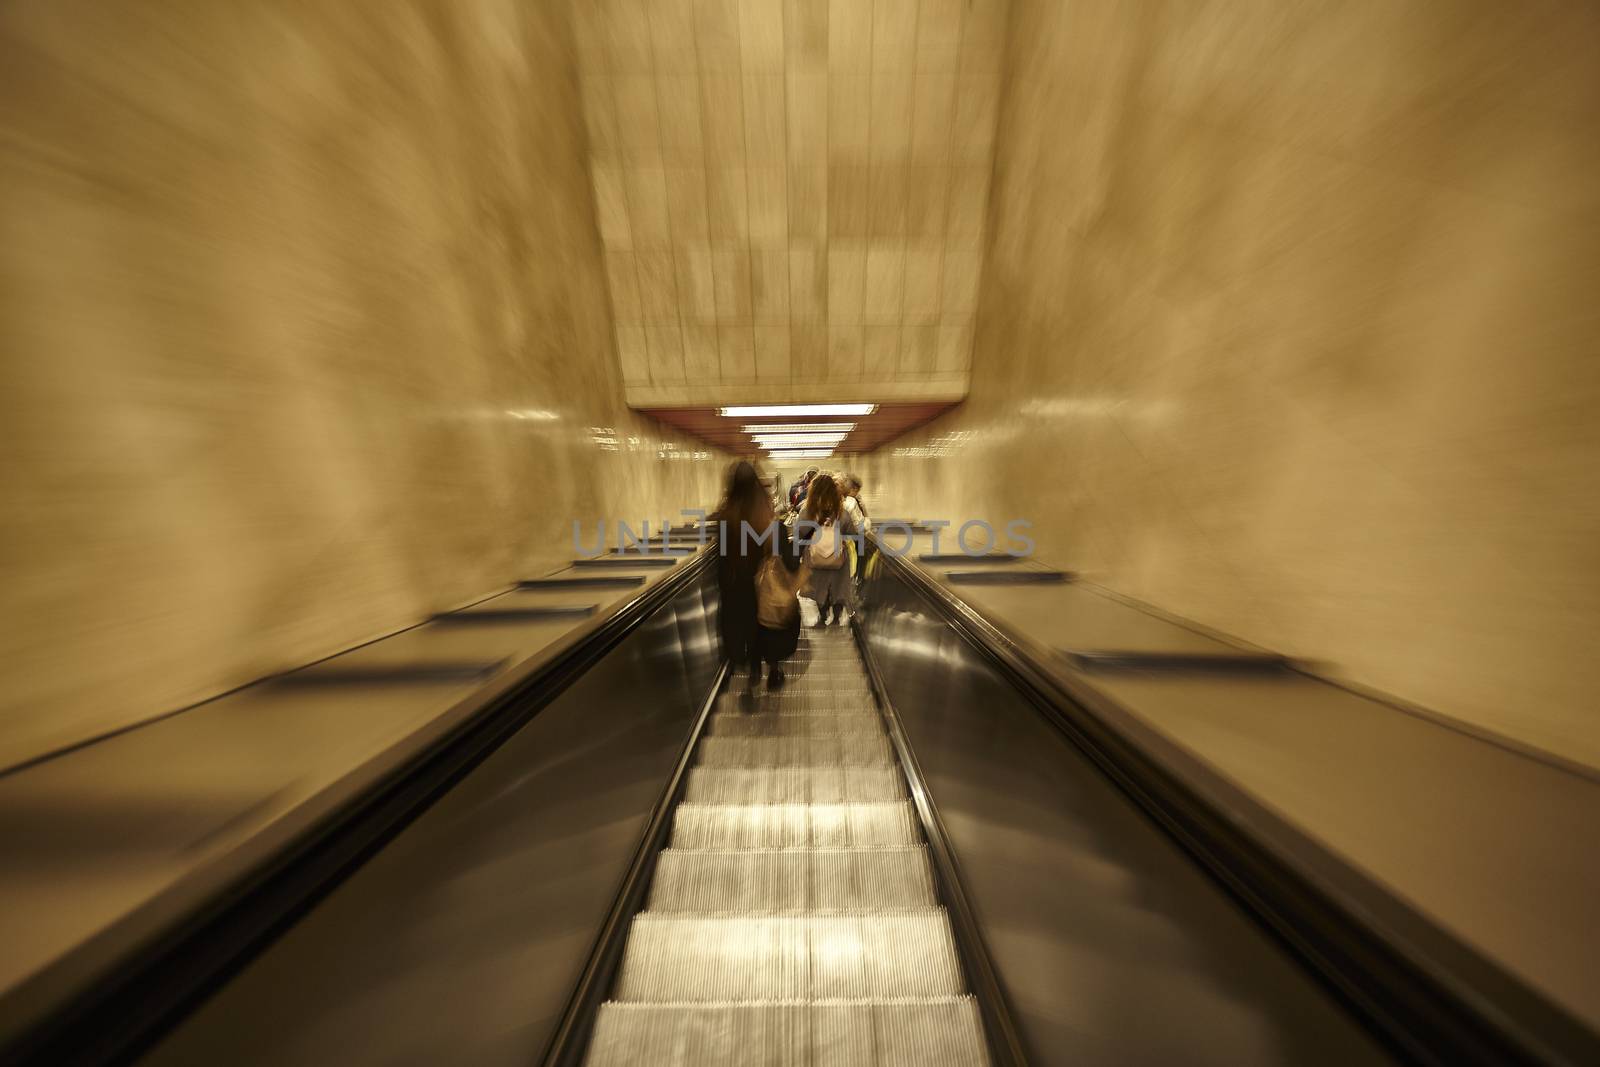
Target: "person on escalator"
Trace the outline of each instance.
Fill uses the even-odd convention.
[[[789,494],[789,503],[792,510],[798,510],[804,502],[809,484],[817,476],[817,468],[810,468],[791,486]]]
[[[864,536],[872,530],[865,503],[859,496],[863,484],[860,477],[852,473],[843,475],[840,483],[843,496],[843,504],[846,515],[853,521],[862,534],[854,564],[854,579],[859,583],[864,577],[866,564],[874,549],[872,543]]]
[[[724,652],[735,670],[747,666],[751,691],[760,684],[762,662],[770,665],[768,688],[778,688],[785,682],[781,662],[792,656],[798,644],[799,613],[793,592],[803,578],[801,551],[782,524],[776,522],[773,506],[752,463],[741,461],[731,467],[723,500],[710,517],[719,551],[717,576],[721,600],[720,621]],[[785,612],[781,590],[786,590],[794,611]]]
[[[859,541],[859,527],[845,510],[839,487],[832,476],[820,473],[810,484],[800,526],[802,539],[806,542],[806,560],[811,568],[810,583],[811,594],[818,607],[818,628],[827,625],[830,619],[835,624],[841,624],[844,610],[850,605],[853,585],[850,563],[850,544]]]

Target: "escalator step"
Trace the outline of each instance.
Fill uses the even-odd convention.
[[[852,646],[813,646],[809,647],[802,645],[788,661],[798,663],[852,663],[860,666],[861,660],[858,651]]]
[[[864,767],[813,766],[748,768],[695,767],[690,770],[683,800],[692,803],[746,804],[771,803],[845,803],[901,800],[907,795],[904,781],[896,766]]]
[[[739,689],[721,694],[718,698],[714,710],[718,714],[756,714],[787,711],[862,712],[876,710],[870,692],[865,689],[823,688],[798,685],[775,692],[747,693],[740,682]]]
[[[848,626],[835,624],[823,627],[802,626],[802,634],[801,647],[855,651],[855,643]]]
[[[820,765],[888,765],[893,763],[892,751],[886,736],[863,733],[846,739],[840,736],[758,737],[708,736],[701,741],[697,754],[702,766],[751,767]]]
[[[872,706],[872,695],[866,683],[843,678],[838,679],[823,677],[802,679],[779,691],[760,694],[764,699],[779,703],[804,701],[819,702],[850,707]]]
[[[762,1067],[801,1067],[813,1064],[835,1067],[965,1067],[989,1063],[975,1001],[968,996],[917,999],[812,1003],[743,1003],[676,1005],[609,1003],[600,1009],[588,1060],[593,1067],[619,1067],[636,1064],[721,1067],[750,1064]]]
[[[954,1000],[930,999],[874,1008],[874,1023],[878,1063],[898,1065],[928,1064],[932,1067],[956,1067],[960,1065],[986,1065],[989,1061],[976,999],[963,997]]]
[[[711,718],[710,735],[720,737],[816,737],[836,735],[882,735],[883,727],[877,714],[870,712],[848,713],[759,712],[748,714],[718,714]]]
[[[669,849],[661,853],[647,904],[650,913],[693,912],[716,914],[807,911],[818,912],[929,908],[937,904],[925,846],[889,848],[802,849],[729,851]]]
[[[837,628],[805,632],[785,688],[775,692],[736,679],[718,699],[674,815],[671,846],[658,855],[646,907],[632,920],[610,1002],[600,1009],[586,1062],[607,1067],[614,1064],[929,1065],[948,1067],[988,1063],[980,1017],[965,985],[947,914],[939,903],[927,848],[851,633]]]
[[[795,656],[783,664],[786,672],[791,672],[797,677],[808,677],[813,675],[854,673],[858,675],[863,672],[863,665],[858,655],[852,652],[849,656]]]
[[[713,721],[721,719],[758,717],[776,715],[851,715],[867,717],[876,722],[880,719],[876,709],[870,700],[837,698],[827,694],[787,694],[781,698],[766,695],[746,696],[741,699],[718,704],[713,711]]]
[[[633,921],[614,994],[617,999],[632,1001],[700,1001],[952,996],[963,992],[963,980],[946,914],[940,908],[916,912],[833,917],[671,917],[642,912]]]
[[[911,845],[920,840],[910,802],[812,805],[798,804],[712,805],[704,804],[680,804],[676,810],[671,844],[673,848],[755,848],[877,846]]]
[[[798,665],[786,669],[785,673],[793,679],[797,688],[820,684],[842,686],[848,688],[866,690],[867,678],[859,660],[854,662],[815,662],[808,665]]]

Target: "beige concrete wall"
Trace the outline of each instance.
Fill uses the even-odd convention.
[[[791,400],[823,395],[878,399],[955,399],[965,394],[992,152],[1006,0],[575,0],[594,179],[628,397],[637,406]]]
[[[398,627],[568,558],[573,517],[655,515],[712,497],[719,465],[624,409],[586,159],[573,34],[566,5],[492,0],[445,4],[34,2],[0,8],[0,755],[0,766],[156,714]]]
[[[1043,552],[1131,594],[1266,646],[1325,660],[1344,676],[1555,752],[1600,766],[1600,504],[1600,7],[1578,2],[1130,3],[1014,2],[971,395],[965,406],[863,466],[879,510],[1031,516]]]

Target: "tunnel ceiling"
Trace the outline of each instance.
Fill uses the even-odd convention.
[[[627,401],[636,409],[800,400],[824,386],[864,399],[908,403],[958,400],[967,393],[995,137],[1005,0],[889,0],[784,4],[783,0],[714,0],[650,5],[576,0],[574,8],[591,176]]]

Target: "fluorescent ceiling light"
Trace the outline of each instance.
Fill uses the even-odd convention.
[[[815,448],[813,449],[777,449],[769,451],[769,457],[776,460],[812,458],[820,459],[829,458],[833,455],[833,450],[829,448]]]
[[[745,433],[756,435],[819,432],[836,432],[849,433],[857,425],[853,422],[812,422],[810,423],[785,423],[747,424],[742,428]]]
[[[721,407],[718,414],[727,417],[749,418],[778,417],[863,416],[873,414],[877,405],[868,403],[851,404],[817,404],[773,405]]]
[[[781,449],[826,447],[833,448],[839,447],[842,443],[839,438],[811,438],[764,439],[756,442],[756,447],[763,449]]]
[[[798,446],[828,444],[836,444],[844,439],[848,434],[842,432],[833,434],[819,433],[802,433],[779,435],[770,435],[762,434],[756,435],[755,439],[760,445],[782,447],[788,445]]]

